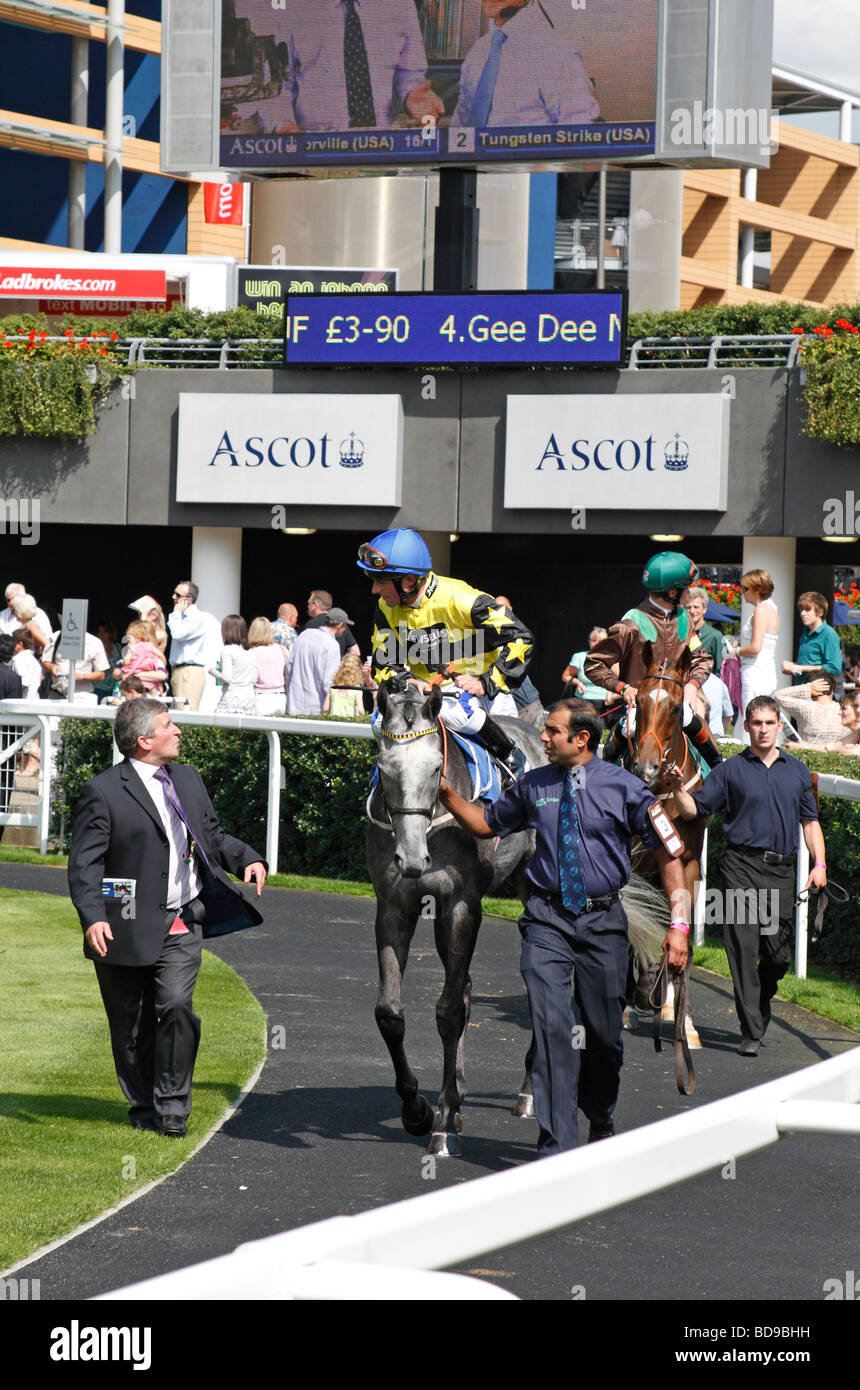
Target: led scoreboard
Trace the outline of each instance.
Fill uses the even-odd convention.
[[[304,295],[287,297],[284,324],[284,361],[287,366],[490,366],[594,364],[618,365],[622,360],[626,338],[626,293],[619,291],[572,292],[528,292],[440,294],[424,293],[387,294],[384,299],[366,295]]]

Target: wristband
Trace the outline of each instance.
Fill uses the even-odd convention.
[[[677,930],[688,936],[690,930],[690,924],[680,921],[674,921],[670,923],[669,930]]]

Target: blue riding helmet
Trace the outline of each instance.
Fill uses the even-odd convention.
[[[406,528],[399,528],[379,534],[369,543],[364,544],[359,548],[357,566],[369,574],[408,575],[424,576],[432,570],[432,559],[426,543],[417,531]]]

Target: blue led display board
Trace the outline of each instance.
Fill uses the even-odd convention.
[[[386,294],[384,299],[373,294],[288,296],[284,322],[284,359],[287,366],[488,366],[604,364],[617,366],[622,360],[626,337],[626,292],[620,291],[567,292],[445,293]]]

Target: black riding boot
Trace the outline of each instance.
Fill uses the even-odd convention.
[[[684,731],[697,750],[710,768],[714,768],[724,760],[708,726],[694,713],[690,722],[684,726]]]
[[[610,729],[603,751],[603,758],[605,762],[619,763],[627,751],[627,741],[621,727],[620,718]]]
[[[489,715],[480,729],[480,734],[489,752],[495,757],[512,773],[515,778],[524,771],[526,766],[524,754],[506,735],[500,727]]]

